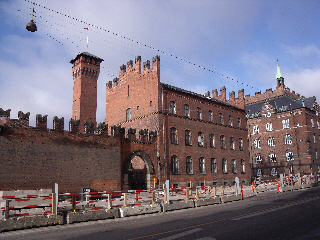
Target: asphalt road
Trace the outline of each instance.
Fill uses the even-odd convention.
[[[315,188],[283,193],[270,192],[262,193],[242,201],[234,202],[191,209],[180,210],[164,213],[146,215],[117,219],[112,219],[80,223],[68,225],[54,226],[0,233],[0,239],[91,239],[163,239],[167,240],[176,239],[197,239],[205,240],[214,239],[219,240],[226,239],[230,240],[235,239],[292,239],[296,240],[311,239],[320,239],[320,186]]]

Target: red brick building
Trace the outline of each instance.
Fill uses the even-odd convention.
[[[209,93],[202,95],[171,86],[160,82],[160,56],[152,58],[152,67],[150,61],[144,62],[142,67],[140,55],[135,60],[135,66],[131,60],[125,65],[121,65],[119,77],[107,83],[106,100],[106,117],[105,122],[110,126],[120,126],[124,128],[129,139],[138,139],[148,132],[139,131],[139,137],[135,136],[135,129],[145,129],[157,136],[156,158],[150,158],[155,169],[154,174],[150,174],[147,165],[146,170],[148,187],[152,184],[153,179],[157,178],[160,183],[168,180],[177,186],[188,186],[191,181],[194,186],[204,184],[208,185],[225,184],[233,183],[236,176],[245,183],[249,183],[250,179],[249,159],[243,90],[239,91],[239,97],[235,98],[233,91],[228,101],[224,102],[226,91],[222,87],[220,97],[214,89],[212,99]],[[130,166],[136,163],[130,158],[130,162],[123,163],[124,181],[129,188],[136,179],[130,177]]]
[[[254,96],[245,96],[249,142],[250,162],[253,176],[285,174],[297,174],[295,173],[310,174],[319,171],[320,161],[318,157],[318,151],[320,148],[320,127],[319,108],[315,97],[306,98],[285,87],[284,80],[278,64],[277,79],[277,90],[268,89],[263,95],[260,91]]]

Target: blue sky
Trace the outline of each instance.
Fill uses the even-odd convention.
[[[143,63],[158,54],[161,58],[161,82],[202,94],[226,86],[228,92],[244,89],[245,94],[254,95],[258,90],[264,92],[269,88],[276,88],[276,68],[278,59],[287,87],[307,97],[316,96],[319,102],[320,58],[320,23],[319,19],[320,1],[316,0],[300,1],[213,1],[195,1],[181,0],[169,1],[143,0],[129,1],[112,1],[104,0],[88,1],[76,0],[36,1],[34,20],[39,28],[35,34],[27,31],[24,26],[31,20],[33,1],[17,0],[10,1],[2,0],[0,4],[0,18],[2,25],[0,32],[0,108],[11,109],[11,119],[17,118],[18,111],[30,112],[30,125],[35,127],[35,114],[48,115],[48,127],[52,129],[52,118],[56,116],[65,118],[65,128],[71,116],[73,82],[70,61],[80,52],[87,51],[86,42],[87,34],[89,38],[88,52],[104,59],[98,83],[98,98],[97,121],[103,123],[105,116],[105,97],[106,83],[118,75],[120,65],[125,64],[136,56],[141,54]],[[88,31],[83,28],[89,27]]]

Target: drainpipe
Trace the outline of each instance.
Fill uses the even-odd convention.
[[[162,88],[162,110],[163,126],[163,150],[164,166],[164,178],[166,178],[166,164],[165,166],[166,158],[166,147],[165,143],[166,145],[165,136],[165,127],[164,122],[165,124],[164,113],[164,102],[163,87]],[[159,182],[160,184],[160,180],[159,178]]]

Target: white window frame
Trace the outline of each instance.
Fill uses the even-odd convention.
[[[266,131],[273,131],[272,124],[272,122],[268,123],[266,125]]]
[[[198,145],[199,147],[203,147],[204,145],[204,140],[203,133],[202,132],[198,132]]]
[[[286,154],[286,161],[293,161],[294,160],[293,153],[292,151],[287,151]],[[292,159],[291,157],[292,155]]]
[[[282,120],[283,129],[289,129],[290,128],[289,119],[284,119],[286,120]]]
[[[253,128],[253,135],[258,134],[259,134],[259,126],[258,125],[254,125]]]
[[[288,145],[292,145],[292,136],[290,134],[286,134],[285,137],[285,144]]]
[[[257,169],[257,177],[259,177],[263,174],[262,173],[261,169]]]
[[[268,140],[268,146],[273,147],[275,146],[274,142],[274,138],[273,137],[269,137]]]
[[[260,149],[261,147],[260,143],[260,139],[255,139],[254,141],[254,145],[255,149]]]
[[[258,154],[255,156],[256,164],[262,163],[262,158],[260,154]]]
[[[270,163],[277,162],[276,158],[276,154],[274,152],[270,152],[272,153],[269,153],[269,161]]]
[[[276,168],[271,168],[271,175],[273,176],[277,175],[277,173]]]

